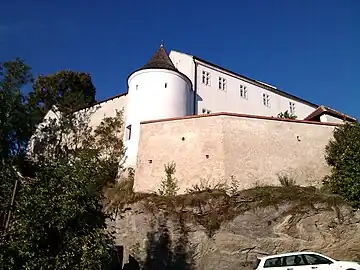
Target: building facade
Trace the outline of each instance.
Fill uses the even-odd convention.
[[[279,113],[286,111],[301,120],[305,119],[312,121],[320,107],[315,104],[280,90],[273,86],[243,76],[194,56],[172,50],[168,56],[165,47],[161,46],[144,66],[130,74],[128,78],[128,90],[125,114],[125,123],[124,140],[126,148],[127,166],[136,167],[139,145],[139,140],[141,131],[140,122],[170,118],[179,118],[188,116],[223,112],[273,117],[277,117]],[[340,113],[327,116],[328,111],[322,110],[323,115],[318,118],[318,122],[340,122],[344,119],[352,119]]]
[[[276,117],[279,113],[287,111],[302,120],[320,106],[315,104],[281,91],[275,87],[258,81],[247,78],[236,73],[220,67],[205,60],[189,55],[175,51],[171,51],[169,56],[177,68],[191,79],[196,99],[194,106],[194,114],[226,112],[245,114],[250,114]]]
[[[132,73],[127,77],[128,92],[99,102],[100,108],[94,112],[90,124],[96,127],[104,117],[116,116],[116,110],[124,110],[124,130],[123,137],[125,148],[125,166],[135,168],[135,191],[148,192],[156,191],[160,184],[161,177],[164,173],[164,165],[170,162],[176,162],[181,193],[205,178],[213,184],[234,177],[241,181],[240,187],[245,188],[257,181],[268,184],[275,184],[279,173],[291,173],[303,186],[316,183],[329,172],[324,157],[324,149],[332,135],[333,128],[344,121],[356,121],[356,119],[327,107],[321,106],[292,95],[266,83],[251,79],[194,56],[175,51],[168,52],[161,46],[145,65]],[[278,114],[285,111],[296,116],[296,120],[278,118]]]

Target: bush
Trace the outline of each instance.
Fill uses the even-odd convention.
[[[338,127],[334,131],[334,137],[327,146],[325,156],[327,163],[332,167],[331,174],[324,179],[324,184],[333,192],[341,195],[356,206],[360,206],[360,125],[357,121],[356,123],[346,123]]]
[[[179,189],[178,185],[177,180],[174,176],[176,171],[176,164],[173,162],[166,165],[165,166],[165,170],[166,178],[165,178],[162,180],[160,189],[158,191],[161,196],[175,196],[177,193]]]
[[[294,186],[296,185],[296,181],[294,179],[287,175],[283,175],[279,174],[278,177],[279,183],[280,181],[281,186],[285,187],[289,187]]]
[[[278,118],[289,119],[294,119],[294,120],[298,117],[295,115],[290,113],[286,110],[285,112],[282,112],[277,115]]]

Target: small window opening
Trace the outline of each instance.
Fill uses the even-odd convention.
[[[126,140],[130,140],[131,138],[131,125],[128,125],[126,128]]]
[[[165,83],[165,88],[167,88],[167,83]]]
[[[138,90],[138,85],[136,85],[136,90]]]

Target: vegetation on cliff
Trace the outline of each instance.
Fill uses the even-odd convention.
[[[71,103],[71,95],[66,94],[66,86],[60,84],[61,89],[56,93],[57,83],[63,79],[70,85],[79,85],[76,75],[68,77],[69,72],[61,72],[50,80],[42,78],[37,80],[35,92],[30,91],[25,97],[22,93],[22,88],[32,82],[30,70],[22,61],[16,60],[2,64],[0,78],[0,125],[1,143],[0,152],[1,202],[0,269],[107,269],[111,263],[113,239],[106,229],[106,220],[109,216],[103,210],[103,189],[114,183],[118,172],[118,167],[123,154],[123,145],[119,135],[122,127],[122,118],[120,112],[115,117],[105,118],[95,130],[88,125],[92,110],[84,110],[75,116],[66,114],[58,114],[58,121],[49,121],[45,127],[40,127],[41,134],[34,142],[34,151],[30,159],[25,154],[29,140],[43,114],[43,107],[62,101],[61,97],[66,96],[66,101],[63,105]],[[47,84],[42,93],[49,91],[48,95],[40,96],[37,87],[40,82]],[[72,97],[77,99],[79,92]],[[58,95],[54,100],[52,95]]]
[[[323,204],[326,209],[337,209],[342,205],[347,204],[341,196],[325,192],[314,187],[302,187],[294,185],[278,186],[257,186],[251,189],[234,191],[230,186],[222,185],[214,189],[203,188],[195,187],[189,194],[164,196],[157,194],[134,194],[129,196],[130,200],[128,206],[137,202],[141,202],[147,210],[153,213],[164,211],[168,214],[170,219],[177,220],[180,216],[188,221],[196,222],[203,227],[207,233],[208,237],[211,238],[224,222],[230,221],[237,216],[252,209],[269,207],[270,206],[276,207],[291,202],[296,206],[291,210],[295,213],[301,209],[313,208],[315,204]]]

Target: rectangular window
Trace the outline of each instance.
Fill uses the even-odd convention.
[[[263,93],[263,105],[268,106],[266,107],[270,107],[270,98],[268,94]]]
[[[218,85],[218,89],[221,90],[226,91],[226,79],[221,77],[219,77]]]
[[[202,73],[202,83],[208,86],[210,85],[210,73],[206,71],[203,70]]]
[[[295,103],[291,102],[289,102],[290,112],[291,114],[295,114]]]
[[[248,99],[248,96],[247,87],[243,85],[240,85],[240,97],[245,98],[243,99]]]
[[[210,110],[203,108],[202,111],[203,114],[209,114],[212,112]]]
[[[126,128],[126,140],[130,140],[131,138],[131,125],[128,125]]]

